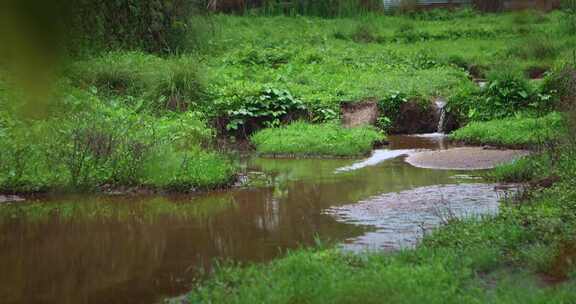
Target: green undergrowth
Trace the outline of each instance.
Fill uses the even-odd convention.
[[[298,104],[298,111],[305,111],[308,119],[314,122],[326,122],[338,117],[340,103],[369,98],[386,102],[399,93],[408,100],[430,100],[440,95],[451,100],[450,109],[472,120],[500,118],[523,107],[546,102],[548,97],[537,89],[525,87],[525,82],[508,82],[492,86],[492,92],[481,94],[472,90],[461,94],[461,88],[473,86],[471,77],[487,78],[492,70],[501,70],[504,61],[525,77],[533,67],[548,71],[561,59],[571,57],[572,37],[562,31],[559,13],[518,17],[514,14],[484,15],[455,12],[460,17],[429,17],[367,15],[350,18],[327,19],[312,17],[272,17],[215,15],[205,20],[207,36],[204,43],[210,47],[179,55],[162,57],[138,52],[112,52],[71,63],[64,72],[75,85],[84,88],[96,87],[100,96],[128,96],[140,98],[142,109],[158,111],[192,109],[203,111],[209,120],[220,122],[220,131],[250,135],[255,120],[259,127],[275,126],[292,112],[269,114],[284,106],[283,97]],[[515,89],[512,103],[503,102],[508,97],[504,91]],[[261,100],[273,101],[265,107],[255,106]],[[283,92],[273,96],[265,92]],[[539,22],[517,22],[534,19]]]
[[[536,154],[520,158],[512,162],[498,166],[491,171],[488,175],[491,179],[501,182],[523,182],[546,178],[554,174],[553,164],[553,160],[549,154],[545,153]]]
[[[378,131],[370,127],[349,128],[345,128],[333,123],[321,124],[316,125],[302,122],[296,122],[284,127],[265,129],[253,135],[251,140],[259,154],[275,156],[327,156],[348,157],[365,155],[371,151],[375,143],[384,139],[384,136]]]
[[[487,144],[514,147],[527,147],[534,146],[559,139],[563,135],[564,125],[562,115],[558,113],[554,112],[542,117],[525,117],[521,116],[494,120],[483,122],[472,122],[460,129],[454,132],[449,136],[453,140],[460,141],[471,144]]]
[[[512,202],[502,205],[500,215],[479,219],[453,220],[446,226],[427,236],[419,248],[394,254],[378,253],[348,254],[331,248],[305,249],[292,251],[282,258],[263,265],[242,266],[238,265],[225,265],[218,268],[211,279],[196,286],[188,297],[190,303],[354,303],[361,299],[361,303],[382,303],[383,299],[388,303],[570,303],[576,300],[576,296],[573,291],[576,286],[576,268],[572,262],[576,255],[573,236],[576,229],[576,192],[571,184],[566,182],[554,188],[533,194],[531,198],[519,205]],[[545,278],[561,283],[553,286],[545,283]]]
[[[202,113],[197,112],[171,113],[160,117],[149,114],[129,105],[134,99],[116,98],[103,99],[96,94],[64,87],[65,95],[52,104],[54,114],[46,118],[33,120],[11,112],[5,112],[0,114],[0,141],[4,149],[0,156],[0,192],[96,191],[102,188],[144,187],[161,190],[191,191],[198,189],[209,189],[228,185],[235,177],[235,166],[225,155],[221,155],[204,148],[215,136],[214,131],[208,127]]]
[[[510,163],[501,165],[495,168],[488,173],[488,177],[499,182],[530,182],[535,184],[535,186],[551,186],[560,179],[574,181],[574,174],[576,165],[574,149],[570,149],[570,146],[563,145],[555,146],[551,149],[549,144],[547,149],[541,149],[528,156],[516,160]]]

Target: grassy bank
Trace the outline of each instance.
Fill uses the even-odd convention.
[[[160,117],[132,106],[129,102],[138,102],[128,98],[114,97],[106,99],[93,93],[71,88],[62,88],[65,97],[56,99],[51,105],[54,115],[40,119],[30,119],[16,111],[3,113],[0,117],[0,138],[3,148],[0,158],[0,192],[90,191],[119,188],[144,188],[158,190],[192,191],[199,189],[209,189],[228,185],[234,178],[236,169],[233,163],[226,157],[203,147],[216,135],[207,125],[201,112],[167,113]]]
[[[450,135],[450,139],[471,144],[485,144],[512,147],[532,147],[560,139],[563,135],[564,125],[562,115],[558,113],[551,113],[542,117],[514,117],[488,121],[484,122],[472,122],[464,127],[454,132]]]
[[[497,216],[464,220],[452,219],[449,224],[427,236],[418,248],[397,253],[381,253],[347,254],[335,249],[325,248],[295,250],[284,257],[268,264],[243,267],[230,265],[220,267],[211,279],[198,285],[188,296],[189,303],[293,303],[297,302],[316,303],[382,303],[384,298],[386,302],[399,303],[418,303],[422,302],[439,303],[570,303],[576,301],[576,296],[573,291],[576,286],[576,244],[573,237],[576,230],[575,160],[567,150],[556,164],[558,170],[561,174],[561,181],[553,187],[546,190],[533,190],[520,201],[510,200],[504,202]]]
[[[469,11],[458,11],[453,14],[441,13],[404,16],[365,14],[351,18],[230,16],[222,15],[195,17],[191,22],[186,42],[194,46],[188,52],[159,54],[113,47],[107,52],[83,52],[53,71],[54,86],[43,95],[28,89],[13,92],[11,83],[17,80],[7,64],[0,72],[0,142],[5,149],[0,157],[0,188],[4,191],[43,191],[51,189],[96,189],[102,186],[140,186],[176,189],[208,188],[220,186],[232,178],[234,169],[222,156],[208,149],[217,133],[226,136],[249,136],[262,128],[275,127],[298,118],[319,124],[338,120],[341,102],[369,99],[377,100],[381,111],[378,126],[387,131],[405,102],[417,100],[424,105],[439,95],[449,99],[448,109],[462,121],[479,121],[512,117],[519,111],[548,112],[553,100],[550,88],[526,81],[530,70],[549,70],[571,54],[572,38],[561,13],[484,15]],[[320,126],[308,128],[309,137],[325,132],[325,141],[304,147],[295,139],[282,146],[265,132],[255,137],[261,153],[270,154],[330,155],[347,156],[366,153],[369,149],[369,131],[361,131],[361,140],[348,140],[349,135]],[[537,139],[519,136],[512,138],[496,138],[489,141],[506,144],[533,144]],[[489,78],[488,90],[480,90],[470,78]],[[503,62],[517,73],[491,73],[504,67]],[[465,135],[474,141],[485,135]],[[341,136],[343,141],[331,140],[329,136]],[[160,169],[165,162],[169,172]]]
[[[266,129],[259,132],[252,136],[251,140],[259,154],[271,156],[292,156],[296,157],[307,156],[329,156],[344,157],[361,156],[371,152],[375,143],[384,139],[384,136],[378,131],[370,127],[365,127],[348,129],[335,124],[327,124],[315,125],[302,122],[297,122],[285,127]]]

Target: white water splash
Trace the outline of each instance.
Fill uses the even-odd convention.
[[[372,166],[376,165],[387,160],[393,159],[402,156],[409,155],[417,150],[375,150],[372,155],[372,156],[360,162],[355,163],[349,166],[344,167],[336,169],[336,173],[346,172],[360,169],[365,167]]]
[[[446,116],[446,106],[447,102],[444,99],[440,98],[435,102],[437,108],[439,119],[437,129],[437,133],[444,133],[445,124]]]

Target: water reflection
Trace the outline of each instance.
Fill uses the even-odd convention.
[[[189,290],[193,281],[199,278],[201,269],[209,269],[217,259],[231,259],[235,261],[267,261],[281,254],[284,250],[314,243],[315,236],[338,241],[361,236],[375,228],[342,223],[329,215],[323,214],[323,210],[363,200],[380,194],[433,185],[458,183],[457,172],[420,169],[408,166],[400,157],[350,171],[335,173],[338,168],[350,166],[359,160],[325,160],[251,159],[247,166],[249,170],[261,170],[271,175],[271,186],[249,189],[238,189],[193,196],[147,197],[57,197],[35,202],[0,205],[0,298],[3,303],[153,303],[166,296],[174,296]],[[439,145],[418,140],[421,144],[433,148]],[[392,146],[401,148],[408,143],[399,143]]]

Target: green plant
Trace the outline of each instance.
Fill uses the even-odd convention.
[[[359,156],[368,153],[372,150],[374,143],[383,139],[384,137],[381,133],[372,128],[368,127],[346,129],[336,124],[330,124],[315,125],[302,122],[296,122],[284,127],[265,129],[255,134],[251,137],[251,141],[256,147],[258,153],[266,155],[293,156]]]
[[[532,155],[518,159],[511,163],[498,166],[491,171],[488,175],[491,179],[501,182],[517,183],[518,182],[527,182],[548,177],[552,175],[553,165],[554,165],[549,154],[539,154],[537,155]]]
[[[352,35],[352,40],[356,42],[369,43],[374,42],[378,39],[377,34],[375,34],[373,29],[369,26],[365,24],[359,25]]]
[[[408,97],[404,94],[400,92],[396,91],[397,92],[391,92],[386,96],[378,101],[378,105],[380,112],[380,116],[377,121],[377,125],[380,129],[384,131],[388,131],[391,127],[394,120],[399,115],[400,111],[402,105],[408,102]]]
[[[535,146],[543,144],[547,142],[555,142],[566,132],[565,127],[564,120],[561,114],[554,112],[542,117],[512,117],[482,122],[472,122],[463,128],[456,131],[450,135],[451,139],[477,144],[492,144],[505,146],[520,147]]]
[[[246,135],[257,129],[263,127],[276,127],[280,126],[282,122],[291,120],[292,116],[297,117],[301,113],[306,110],[304,103],[300,100],[292,96],[289,91],[270,88],[262,90],[258,96],[249,96],[238,109],[229,110],[227,114],[229,121],[226,127],[228,131],[241,131]]]
[[[488,78],[488,83],[486,88],[482,93],[479,98],[475,99],[475,103],[469,110],[468,117],[472,120],[487,120],[506,117],[513,115],[518,111],[526,109],[532,102],[534,93],[532,88],[522,74],[515,69],[505,68],[500,70],[496,70],[489,73]],[[536,107],[539,104],[532,104]]]
[[[182,59],[172,63],[169,70],[164,74],[160,76],[161,78],[158,82],[150,98],[152,103],[151,108],[157,111],[163,111],[167,110],[178,111],[185,111],[191,109],[196,109],[208,99],[204,83],[199,74],[197,64],[190,59]]]

